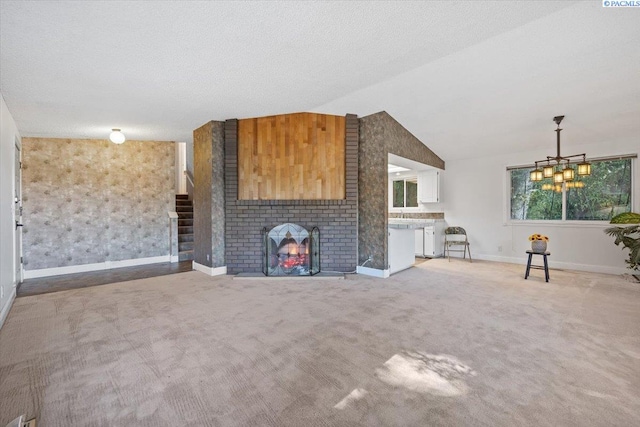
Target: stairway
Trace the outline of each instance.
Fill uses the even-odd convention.
[[[188,194],[176,194],[176,211],[178,215],[178,243],[179,261],[186,261],[194,259],[194,245],[193,222],[193,208],[192,201],[188,199]]]

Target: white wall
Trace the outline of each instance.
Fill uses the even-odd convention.
[[[15,234],[14,219],[14,169],[15,139],[19,136],[17,128],[1,94],[0,95],[1,104],[0,109],[0,289],[0,328],[8,313],[14,298],[16,289],[15,267],[16,263],[14,245]]]
[[[505,167],[530,164],[549,155],[555,155],[555,142],[550,138],[549,143],[540,150],[523,153],[506,154],[499,157],[446,161],[446,180],[442,181],[443,207],[447,224],[462,226],[467,230],[474,258],[517,263],[526,263],[525,250],[530,249],[529,234],[542,233],[550,237],[548,249],[551,253],[549,259],[551,267],[617,274],[630,272],[624,262],[629,252],[613,244],[614,239],[603,232],[609,223],[553,224],[543,222],[523,224],[509,221],[508,206],[509,186]],[[564,155],[586,152],[588,158],[628,154],[637,154],[640,149],[640,141],[636,140],[612,141],[595,145],[572,146],[562,151]],[[640,175],[637,159],[634,163],[633,178],[634,182],[633,211],[640,212]]]

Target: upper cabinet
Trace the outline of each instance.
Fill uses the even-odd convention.
[[[436,203],[440,202],[439,194],[440,180],[440,170],[426,170],[418,173],[418,181],[419,203]]]

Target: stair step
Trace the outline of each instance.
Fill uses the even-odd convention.
[[[181,219],[193,219],[193,212],[179,212],[178,214],[178,218]]]
[[[194,242],[192,241],[190,242],[182,242],[178,244],[179,252],[182,252],[192,250],[194,249]]]
[[[179,252],[179,261],[183,261],[192,260],[194,259],[194,255],[193,250],[188,250],[190,251]]]
[[[193,242],[194,240],[194,234],[178,234],[178,239],[179,243],[184,242]]]
[[[177,199],[176,202],[176,206],[192,206],[192,201],[190,200],[185,200]]]
[[[193,207],[191,206],[176,206],[176,212],[193,212]]]
[[[181,200],[186,199],[188,199],[188,194],[176,194],[176,200],[181,199]]]
[[[178,226],[178,234],[193,234],[193,226]]]
[[[195,221],[191,218],[192,219],[178,219],[178,226],[193,226],[193,221]]]

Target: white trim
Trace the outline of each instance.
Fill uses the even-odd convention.
[[[9,312],[16,297],[16,289],[14,286],[11,291],[11,294],[6,303],[4,307],[0,313],[0,329],[1,329],[4,323],[4,322],[8,316]]]
[[[552,268],[590,272],[617,275],[624,274],[628,274],[630,270],[623,267],[615,267],[600,265],[580,264],[567,262],[555,261],[554,262],[550,256],[548,259],[549,267]],[[525,265],[527,262],[527,258],[499,256],[484,254],[474,255],[474,259],[507,263]]]
[[[361,274],[369,276],[377,277],[382,278],[387,278],[391,275],[389,269],[381,270],[367,267],[357,266],[356,271],[357,274]]]
[[[179,255],[171,255],[170,260],[171,263],[174,263],[179,262]]]
[[[226,266],[218,267],[209,267],[198,263],[194,261],[192,263],[192,267],[193,269],[209,275],[211,276],[226,275],[227,273],[227,268]]]
[[[166,262],[170,262],[170,255],[166,255],[164,256],[151,257],[114,261],[108,261],[101,263],[84,264],[80,265],[60,267],[40,269],[36,270],[24,270],[24,278],[27,279],[76,273],[95,271],[134,266],[150,264]]]
[[[569,220],[565,221],[559,220],[510,220],[504,225],[511,226],[542,226],[555,227],[578,228],[607,228],[617,225],[615,224],[610,224],[610,222],[606,220],[598,221],[587,221]]]

